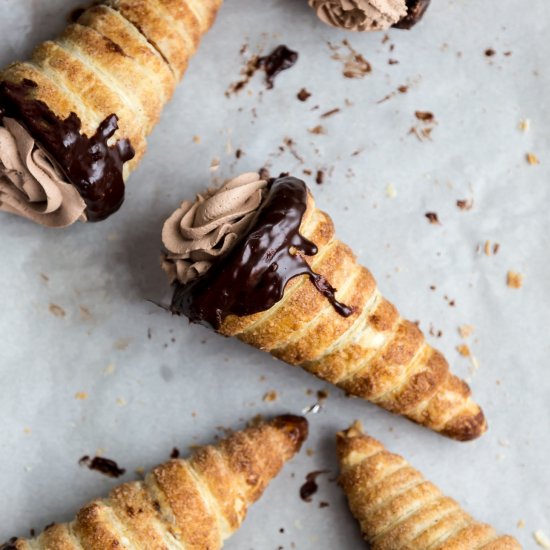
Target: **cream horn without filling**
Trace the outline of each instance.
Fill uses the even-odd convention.
[[[207,192],[194,202],[184,202],[164,225],[163,238],[166,250],[162,263],[174,287],[172,311],[214,329],[225,336],[234,336],[293,365],[297,365],[353,395],[367,399],[382,407],[457,440],[471,440],[486,431],[486,422],[480,407],[472,400],[470,389],[465,382],[450,373],[448,364],[442,354],[428,345],[422,333],[414,323],[402,319],[395,307],[382,296],[371,273],[357,262],[351,249],[335,237],[334,226],[329,216],[316,208],[313,197],[303,181],[288,177],[267,182],[255,174],[245,174],[216,191]]]
[[[285,415],[235,433],[215,446],[200,447],[188,460],[173,459],[150,472],[143,481],[123,484],[112,491],[108,498],[96,500],[83,507],[70,524],[54,524],[33,540],[14,539],[2,546],[0,550],[104,550],[108,549],[129,550],[218,550],[223,546],[223,542],[240,527],[250,505],[258,500],[269,483],[279,472],[284,464],[298,452],[308,433],[308,423],[303,417]]]
[[[380,442],[363,433],[360,423],[356,422],[351,428],[337,434],[337,451],[340,464],[340,482],[347,496],[351,511],[360,524],[363,535],[373,550],[521,550],[521,546],[513,537],[498,535],[492,527],[477,521],[464,511],[456,501],[442,494],[440,490],[415,469],[401,456],[388,452]]]
[[[146,151],[146,139],[158,121],[163,107],[172,95],[203,35],[213,23],[222,0],[105,0],[79,12],[73,23],[55,40],[43,43],[34,52],[30,61],[14,63],[0,73],[0,210],[20,215],[47,226],[62,227],[79,221],[101,221],[117,211],[124,200],[125,182]]]

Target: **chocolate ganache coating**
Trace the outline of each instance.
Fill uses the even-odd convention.
[[[225,256],[221,257],[204,275],[187,284],[176,283],[170,311],[176,314],[184,314],[193,322],[219,329],[228,315],[245,316],[266,311],[282,299],[286,286],[290,280],[301,275],[307,275],[318,290],[325,296],[340,315],[347,317],[354,313],[351,308],[339,302],[335,296],[336,291],[324,277],[314,272],[303,256],[312,256],[318,253],[317,246],[302,236],[299,231],[307,205],[308,191],[304,182],[292,177],[284,177],[270,182],[267,194],[248,231]]]
[[[3,116],[13,118],[23,124],[27,130],[57,163],[63,172],[81,195],[87,206],[86,214],[88,221],[100,221],[106,219],[120,208],[124,200],[125,190],[123,175],[123,164],[135,157],[135,152],[128,139],[120,140],[113,145],[108,145],[108,141],[118,129],[118,118],[115,113],[107,117],[99,126],[95,134],[89,137],[81,133],[82,122],[74,112],[67,119],[63,120],[56,116],[43,101],[28,98],[37,85],[34,81],[25,79],[20,84],[4,81],[0,83],[0,123]]]
[[[393,26],[397,28],[408,30],[414,26],[422,19],[432,0],[406,0],[408,12],[407,15],[395,24]]]

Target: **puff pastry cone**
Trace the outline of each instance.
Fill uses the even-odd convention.
[[[4,550],[143,550],[217,550],[240,527],[250,505],[259,499],[268,484],[299,450],[308,433],[308,425],[305,418],[285,415],[235,433],[215,446],[207,446],[197,449],[191,458],[170,460],[151,471],[143,481],[124,484],[115,488],[106,499],[95,500],[82,508],[71,524],[53,525],[33,540],[13,539],[0,548]]]
[[[477,521],[464,511],[456,501],[442,494],[440,490],[415,469],[401,456],[391,453],[378,441],[364,433],[360,423],[356,422],[348,430],[337,433],[337,450],[341,473],[339,481],[347,497],[351,511],[360,524],[362,532],[372,550],[522,550],[520,545],[512,536],[501,536],[490,526]]]
[[[146,139],[158,121],[163,107],[171,97],[203,35],[212,25],[223,0],[107,0],[96,2],[89,9],[75,11],[74,20],[58,38],[39,45],[29,61],[15,63],[0,72],[0,209],[23,216],[47,226],[62,227],[79,221],[99,221],[113,214],[123,203],[125,182],[146,151]]]
[[[165,222],[163,240],[166,249],[163,265],[175,287],[171,307],[173,313],[186,315],[192,321],[212,327],[223,335],[235,337],[334,384],[354,396],[360,397],[456,440],[472,440],[487,430],[483,410],[472,400],[469,385],[452,374],[443,355],[429,345],[417,325],[402,318],[395,307],[382,296],[370,271],[358,263],[351,248],[336,238],[334,225],[328,214],[316,208],[313,196],[303,181],[289,176],[266,182],[257,174],[244,174],[215,192],[199,195],[196,202],[186,202]]]

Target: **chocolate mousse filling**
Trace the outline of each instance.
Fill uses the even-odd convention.
[[[172,313],[186,315],[192,322],[219,329],[227,316],[232,315],[243,317],[268,310],[282,299],[286,287],[291,279],[306,274],[318,290],[327,298],[338,314],[348,318],[353,312],[351,308],[339,302],[335,296],[336,291],[323,276],[314,272],[303,256],[315,256],[318,251],[317,246],[302,236],[299,231],[307,205],[308,192],[305,182],[292,177],[284,177],[270,182],[264,201],[258,210],[246,234],[241,237],[227,254],[223,256],[205,273],[188,284],[176,283],[171,308]]]
[[[38,84],[25,78],[20,84],[4,81],[0,83],[0,125],[5,116],[19,121],[54,160],[70,182],[75,187],[87,206],[86,213],[88,221],[100,221],[106,219],[120,208],[124,200],[125,190],[123,175],[123,164],[135,157],[135,152],[128,139],[120,140],[111,146],[107,144],[118,129],[118,117],[114,114],[109,115],[99,126],[95,134],[89,137],[81,133],[82,122],[74,112],[65,121],[57,117],[43,101],[28,98]]]

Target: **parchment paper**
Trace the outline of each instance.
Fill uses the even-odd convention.
[[[150,151],[129,184],[126,204],[120,213],[101,225],[77,225],[66,231],[46,230],[6,214],[0,215],[0,380],[2,395],[0,402],[0,540],[72,518],[81,505],[119,483],[78,466],[79,457],[100,452],[128,470],[123,480],[135,479],[137,468],[148,468],[168,458],[173,449],[212,441],[221,427],[238,428],[256,414],[296,413],[315,402],[317,390],[329,389],[323,412],[311,417],[311,436],[303,453],[288,466],[250,513],[243,527],[227,545],[227,549],[353,549],[365,546],[333,475],[321,477],[312,503],[301,502],[298,492],[308,471],[328,469],[335,475],[334,434],[357,418],[392,450],[401,453],[478,518],[518,537],[526,548],[536,548],[532,533],[540,528],[550,535],[550,337],[550,217],[549,60],[550,6],[547,0],[435,0],[423,23],[411,32],[394,30],[386,34],[350,35],[323,26],[302,0],[227,0],[213,31],[209,34],[150,141]],[[260,352],[173,317],[147,300],[166,303],[171,295],[158,265],[161,223],[179,202],[214,182],[267,164],[275,175],[285,170],[306,177],[321,207],[331,212],[339,233],[377,277],[382,290],[411,320],[418,320],[432,343],[445,352],[457,374],[468,378],[491,423],[489,432],[475,443],[461,444],[445,439],[335,389]],[[28,55],[33,46],[63,28],[66,14],[79,0],[0,0],[0,65]],[[300,53],[298,65],[277,78],[275,89],[267,91],[259,73],[238,95],[224,95],[252,54],[266,53],[283,42]],[[349,51],[343,39],[373,67],[363,78],[343,78]],[[525,275],[520,290],[507,287],[508,270]],[[418,121],[415,111],[434,113],[435,122]],[[473,325],[471,337],[461,338],[458,326]],[[303,87],[313,95],[304,103],[295,97]],[[474,358],[462,356],[456,348],[467,343]],[[471,200],[471,210],[457,208],[457,200]],[[430,223],[424,214],[436,213],[441,225]],[[270,390],[278,393],[275,402],[262,400]],[[528,164],[527,153],[535,154],[541,164]],[[518,129],[522,119],[530,119],[528,132]],[[325,173],[322,185],[314,183],[318,169]],[[341,111],[323,119],[320,115],[338,107]]]

